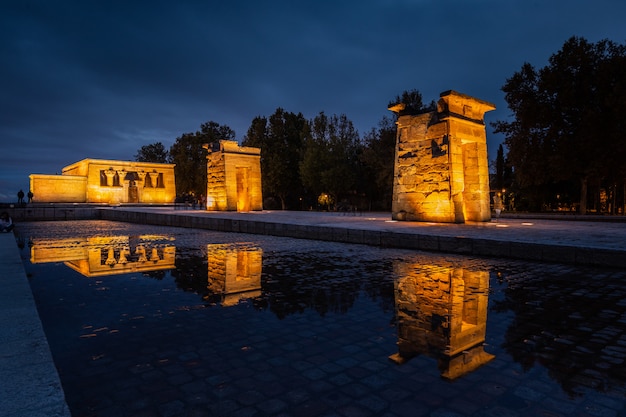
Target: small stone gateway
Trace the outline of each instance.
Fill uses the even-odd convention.
[[[260,148],[248,147],[241,147],[236,141],[222,140],[212,145],[207,144],[203,147],[208,150],[207,161],[207,192],[206,209],[210,211],[235,211],[242,212],[262,210],[262,198],[260,160]]]
[[[403,220],[460,223],[470,221],[485,222],[491,219],[489,192],[489,174],[484,114],[495,109],[493,104],[451,90],[441,93],[435,111],[418,114],[407,114],[403,103],[388,108],[398,114],[392,209],[392,219]]]

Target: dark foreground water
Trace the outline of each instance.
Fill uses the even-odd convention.
[[[21,223],[16,233],[29,280],[73,416],[448,416],[625,416],[626,348],[626,271],[466,257],[323,242],[96,221]]]

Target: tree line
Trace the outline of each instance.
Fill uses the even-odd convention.
[[[545,67],[537,69],[527,62],[501,86],[510,113],[509,119],[493,122],[494,133],[504,134],[504,143],[499,146],[492,164],[491,190],[504,192],[506,207],[522,211],[568,210],[584,214],[590,211],[617,214],[626,211],[626,46],[607,40],[591,43],[581,37],[571,37],[549,60]],[[254,117],[241,145],[261,148],[262,185],[265,209],[336,209],[387,210],[391,208],[396,137],[395,115],[385,115],[371,131],[360,135],[346,115],[327,115],[323,111],[310,120],[301,115],[278,107],[272,115]],[[228,127],[211,121],[202,125],[197,132],[180,135],[168,151],[160,142],[142,147],[135,156],[138,161],[175,163],[176,186],[179,193],[200,196],[206,192],[206,152],[202,144],[235,139],[235,132]],[[435,110],[434,101],[425,106],[419,90],[409,90],[395,97],[388,105],[403,103],[410,114]]]
[[[242,141],[243,146],[257,147],[261,149],[262,189],[265,209],[307,210],[312,209],[343,210],[391,210],[396,135],[395,116],[383,116],[376,127],[361,136],[346,115],[327,115],[323,111],[310,120],[305,118],[302,113],[293,113],[278,107],[272,115],[255,117]],[[206,151],[202,146],[224,140],[235,140],[235,132],[229,127],[212,121],[202,124],[198,131],[181,135],[168,150],[161,142],[142,146],[135,156],[135,160],[146,162],[167,162],[175,164],[176,187],[179,194],[199,197],[206,193]],[[423,106],[421,93],[415,89],[395,97],[390,103],[405,102],[409,107],[424,111],[434,104]]]
[[[508,150],[506,156],[499,148],[496,161],[495,189],[509,189],[518,209],[534,211],[551,210],[568,210],[584,214],[590,211],[614,214],[623,213],[626,206],[626,46],[607,40],[591,43],[580,37],[570,37],[561,49],[550,57],[548,65],[538,69],[525,62],[521,69],[508,79],[502,88],[509,108],[512,112],[511,120],[494,122],[495,133],[504,133],[504,144]]]

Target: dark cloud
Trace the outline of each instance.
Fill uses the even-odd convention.
[[[29,173],[59,173],[62,167],[84,158],[131,159],[141,146],[159,141],[169,147],[181,133],[197,131],[202,123],[211,121],[230,126],[241,140],[254,116],[269,116],[278,107],[313,118],[317,113],[346,114],[363,135],[385,115],[387,102],[404,90],[419,89],[427,102],[438,98],[440,92],[452,89],[495,103],[498,109],[486,115],[489,122],[508,117],[500,87],[525,61],[541,68],[570,36],[582,36],[593,42],[606,38],[622,43],[626,40],[623,22],[626,6],[622,0],[568,1],[435,0],[341,1],[243,1],[239,2],[110,0],[82,1],[14,0],[0,5],[0,135],[4,149],[0,171],[0,201],[13,201],[18,188],[27,189]],[[500,138],[489,135],[490,152],[494,153]]]

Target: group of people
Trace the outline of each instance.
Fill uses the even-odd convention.
[[[17,194],[18,199],[18,203],[19,205],[23,205],[24,203],[24,198],[25,194],[24,194],[23,190],[20,189]],[[32,203],[33,197],[34,195],[31,190],[26,195],[28,198],[28,203]]]
[[[6,233],[12,231],[14,227],[14,224],[11,217],[8,212],[5,211],[0,214],[0,233]],[[24,199],[25,195],[28,199],[28,203],[32,203],[34,194],[30,191],[26,194],[20,189],[17,194],[18,200],[18,205],[21,206],[25,205]]]

